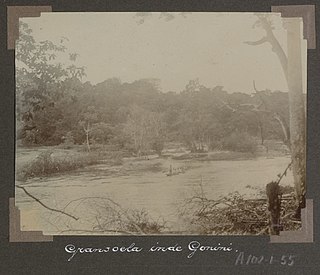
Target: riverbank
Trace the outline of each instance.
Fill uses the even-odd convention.
[[[80,145],[74,145],[67,148],[61,146],[39,147],[17,147],[16,152],[16,180],[21,181],[36,177],[47,177],[52,175],[80,169],[100,164],[109,165],[110,167],[117,166],[121,167],[122,172],[130,170],[147,171],[159,171],[159,167],[163,165],[162,172],[168,172],[171,166],[170,161],[183,161],[184,163],[177,167],[171,169],[178,169],[172,174],[178,174],[189,168],[187,164],[191,162],[222,161],[252,160],[261,157],[271,158],[288,155],[281,147],[276,147],[274,142],[267,144],[259,147],[256,153],[245,152],[217,151],[201,153],[192,153],[180,145],[175,143],[172,148],[165,150],[160,157],[154,154],[141,157],[134,156],[127,152],[109,146],[99,145],[92,146],[91,152],[87,152],[85,147]],[[138,161],[140,164],[136,165]]]
[[[17,148],[16,153],[16,180],[21,181],[25,181],[28,179],[36,177],[46,177],[54,174],[72,171],[88,166],[95,165],[102,163],[112,165],[121,165],[122,163],[123,152],[115,151],[101,150],[84,151],[82,147],[74,147],[71,149],[62,149],[59,147],[37,147],[33,148]]]

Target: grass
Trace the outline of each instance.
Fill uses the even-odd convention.
[[[75,170],[90,165],[94,165],[102,162],[107,163],[111,165],[122,165],[122,154],[119,152],[93,151],[91,152],[80,152],[72,154],[72,152],[67,154],[54,156],[54,150],[47,150],[42,152],[32,161],[21,164],[17,163],[16,179],[19,181],[24,181],[30,178],[37,177],[48,176],[56,173],[60,173]]]

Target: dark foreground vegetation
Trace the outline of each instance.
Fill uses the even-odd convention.
[[[264,190],[256,189],[256,196],[249,198],[243,195],[238,192],[234,192],[217,199],[211,199],[206,196],[200,185],[199,191],[189,197],[181,204],[177,213],[180,218],[180,225],[185,229],[176,232],[164,218],[155,220],[149,214],[147,210],[143,209],[125,209],[112,199],[104,197],[84,197],[69,202],[63,209],[64,215],[59,214],[59,218],[54,222],[64,220],[65,228],[60,228],[58,234],[114,234],[135,235],[156,234],[215,235],[265,235],[269,234],[270,227],[268,205]],[[280,226],[282,231],[295,231],[301,229],[301,222],[291,219],[295,212],[294,195],[294,191],[293,187],[285,186],[281,186],[282,204],[280,218]],[[82,221],[86,221],[90,226],[83,227]],[[78,209],[75,211],[68,213],[70,209]],[[247,186],[248,190],[253,187]]]
[[[257,190],[256,198],[249,198],[237,192],[231,193],[219,199],[214,200],[206,197],[201,187],[201,191],[187,199],[181,210],[181,214],[186,221],[190,221],[190,227],[200,234],[219,235],[261,235],[270,234],[269,229],[270,222],[269,221],[270,217],[267,200],[265,194],[265,190]],[[280,218],[281,224],[281,230],[299,230],[301,227],[301,223],[291,219],[295,212],[294,193],[294,187],[281,187],[282,201],[282,205]],[[247,186],[249,189],[253,187]]]

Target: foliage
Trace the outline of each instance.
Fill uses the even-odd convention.
[[[244,132],[234,132],[229,136],[224,138],[222,142],[222,145],[223,149],[238,152],[249,152],[254,153],[256,150],[256,145],[257,147],[256,141],[253,137],[248,134]]]
[[[63,137],[63,144],[65,149],[69,149],[72,148],[72,147],[74,144],[75,143],[74,138],[71,131],[67,132],[67,133],[65,137]]]
[[[263,195],[266,191],[258,190],[258,199],[247,199],[238,192],[231,193],[226,196],[214,200],[207,198],[202,190],[186,200],[181,210],[181,214],[185,220],[190,220],[190,227],[200,234],[225,235],[236,235],[257,234],[261,235],[268,234],[269,214],[267,203],[267,199]],[[296,230],[300,228],[301,224],[296,222],[291,219],[295,211],[295,205],[294,200],[293,187],[286,187],[282,189],[283,196],[287,198],[282,200],[281,219],[283,230]]]
[[[51,41],[36,41],[32,35],[32,31],[27,24],[20,22],[19,39],[16,44],[16,69],[17,117],[17,121],[22,122],[23,126],[21,130],[22,137],[28,137],[24,143],[53,145],[60,144],[63,133],[56,133],[60,121],[63,117],[63,111],[55,106],[60,101],[64,99],[64,94],[67,90],[65,85],[69,80],[77,77],[81,79],[85,74],[83,67],[78,67],[74,64],[75,58],[70,59],[70,64],[63,64],[56,61],[58,56],[65,53],[67,49],[64,43],[64,39],[60,39],[60,43],[56,44]]]
[[[129,139],[130,146],[136,154],[140,155],[148,153],[152,149],[158,154],[160,155],[164,147],[165,135],[165,125],[161,114],[155,112],[147,111],[138,106],[134,105],[131,108],[127,121],[124,127],[124,132],[128,135]]]
[[[68,147],[73,144],[86,144],[88,150],[95,144],[115,145],[124,150],[128,150],[137,155],[153,153],[161,155],[166,142],[175,142],[184,143],[192,153],[201,153],[209,151],[230,150],[240,152],[255,152],[256,140],[260,139],[262,144],[269,139],[285,140],[281,127],[289,124],[288,94],[277,91],[258,91],[254,94],[236,93],[230,94],[220,86],[211,88],[203,86],[198,79],[190,80],[183,91],[170,92],[164,93],[160,91],[158,79],[140,79],[127,84],[116,78],[111,78],[95,85],[88,82],[83,83],[82,78],[85,74],[85,68],[77,65],[77,54],[69,52],[64,38],[57,44],[50,41],[37,41],[33,38],[31,29],[22,22],[16,52],[17,70],[17,137],[23,145],[55,145],[64,144]],[[69,55],[69,62],[63,64],[57,61],[59,55]]]

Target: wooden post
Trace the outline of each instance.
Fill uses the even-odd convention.
[[[280,229],[281,231],[280,220],[281,200],[281,195],[279,186],[278,182],[272,182],[268,183],[266,187],[266,192],[268,199],[268,209],[270,212],[270,234],[273,235],[279,235]]]

